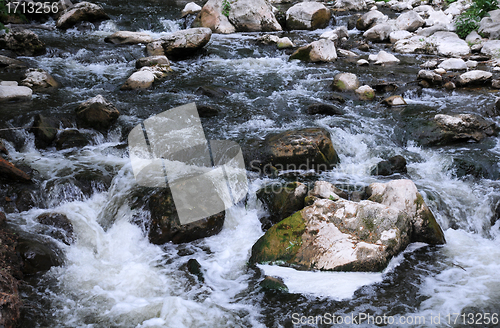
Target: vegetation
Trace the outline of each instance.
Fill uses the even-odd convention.
[[[229,16],[229,13],[231,9],[231,5],[229,1],[230,0],[223,0],[222,5],[222,14],[227,17]]]
[[[498,1],[496,0],[474,0],[471,6],[463,13],[459,16],[455,23],[457,33],[459,37],[464,38],[473,31],[478,29],[479,27],[480,20],[487,15],[488,12],[499,8]]]

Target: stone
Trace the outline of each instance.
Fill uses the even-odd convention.
[[[360,56],[351,51],[342,49],[337,49],[337,52],[340,57],[348,57],[353,58],[358,57]]]
[[[106,37],[104,41],[108,43],[119,44],[146,44],[153,41],[153,37],[145,32],[118,31],[111,35]]]
[[[154,41],[153,43],[159,42],[163,49],[163,54],[170,58],[172,57],[182,59],[189,56],[194,55],[200,51],[210,40],[213,32],[208,28],[192,28],[190,29],[177,31]]]
[[[12,86],[0,85],[0,102],[7,101],[27,101],[31,100],[33,91],[29,88],[24,86]]]
[[[35,146],[40,149],[43,149],[51,145],[51,144],[55,139],[59,128],[60,122],[59,120],[53,117],[47,117],[38,113],[35,117],[33,125],[30,131],[34,134],[35,138]]]
[[[401,210],[369,201],[354,202],[341,199],[334,201],[327,199],[318,199],[313,204],[296,213],[273,226],[253,245],[249,263],[266,263],[290,266],[304,270],[351,271],[381,271],[386,267],[390,259],[403,250],[409,243],[411,232],[411,225],[408,216]]]
[[[346,10],[361,11],[366,9],[366,1],[364,0],[339,0],[335,2],[334,7],[339,9],[340,10]]]
[[[281,31],[282,27],[278,22],[273,12],[272,6],[265,0],[239,0],[237,1],[231,2],[228,19],[238,32],[262,32]]]
[[[53,237],[62,241],[68,245],[72,244],[75,240],[73,226],[71,222],[66,215],[58,213],[46,213],[38,216],[36,219],[40,224],[54,228],[48,233]]]
[[[213,117],[218,115],[220,114],[220,110],[210,106],[202,105],[198,105],[200,106],[197,106],[199,116],[203,118]]]
[[[402,97],[398,95],[394,95],[384,99],[382,102],[384,104],[391,107],[407,105],[406,101]]]
[[[377,24],[379,24],[387,21],[388,17],[379,11],[377,10],[371,10],[360,17],[356,22],[356,27],[358,30],[365,31]]]
[[[280,277],[277,277],[265,276],[264,280],[259,283],[259,285],[263,290],[268,291],[288,292],[288,288]]]
[[[437,68],[433,70],[435,71],[434,72],[440,75],[446,74],[448,72],[443,68]]]
[[[432,26],[439,25],[443,27],[448,26],[446,25],[452,24],[451,23],[453,19],[453,15],[449,14],[447,14],[441,10],[432,10],[428,12],[428,17],[425,21],[425,25],[428,26]]]
[[[79,126],[103,130],[107,130],[119,117],[120,113],[116,107],[112,103],[108,101],[101,95],[96,96],[80,104],[75,111],[76,112],[77,122]]]
[[[269,213],[270,217],[269,218],[270,223],[267,228],[300,210],[304,208],[305,205],[304,200],[307,195],[308,189],[305,184],[298,182],[291,182],[289,183],[271,183],[260,189],[256,193],[257,197],[262,203]]]
[[[187,266],[188,272],[196,276],[200,282],[204,282],[204,278],[202,268],[199,262],[195,259],[189,259],[187,263]]]
[[[492,88],[499,89],[500,89],[500,79],[494,79],[496,80],[492,80]]]
[[[56,26],[61,29],[67,29],[75,25],[80,22],[86,21],[90,22],[94,22],[109,19],[109,16],[105,13],[103,8],[99,5],[84,1],[83,1],[65,10],[58,19],[56,23]]]
[[[361,59],[357,61],[357,65],[360,66],[368,66],[369,64],[369,62],[368,61],[364,59]]]
[[[370,195],[369,200],[400,210],[406,213],[411,220],[412,228],[410,242],[424,242],[431,245],[438,245],[446,243],[443,231],[425,202],[415,185],[411,180],[403,179],[391,181],[387,183],[372,183],[367,189],[367,194]]]
[[[439,31],[434,33],[430,36],[423,36],[417,35],[410,38],[397,41],[394,45],[394,51],[402,53],[421,53],[438,55],[448,57],[458,57],[470,54],[470,48],[466,42],[458,37],[455,33],[449,32],[443,32]]]
[[[202,9],[202,7],[193,2],[188,2],[190,3],[187,3],[181,12],[181,18],[186,16],[190,14],[194,14],[200,12]]]
[[[252,168],[266,171],[266,168],[272,166],[279,171],[298,170],[308,170],[313,169],[318,172],[328,171],[334,167],[340,161],[334,148],[328,132],[322,128],[306,128],[304,129],[287,131],[277,134],[268,136],[250,164]]]
[[[22,69],[26,68],[27,64],[19,60],[11,58],[6,56],[0,55],[0,68],[11,68]]]
[[[325,32],[321,34],[320,38],[328,39],[332,41],[342,40],[344,38],[349,38],[349,34],[347,28],[344,26],[339,26],[341,27],[336,27],[335,29]]]
[[[17,249],[23,262],[23,266],[22,270],[24,274],[28,276],[47,271],[54,266],[59,266],[63,264],[63,261],[61,252],[56,245],[51,242],[41,242],[34,239],[22,239],[20,238]]]
[[[373,100],[375,97],[375,92],[370,86],[366,85],[364,85],[355,90],[355,94],[357,95],[359,99],[364,101]]]
[[[277,47],[280,49],[292,48],[295,47],[295,46],[291,40],[287,37],[282,37],[284,38],[279,38],[277,42]]]
[[[491,40],[487,41],[482,44],[481,53],[489,56],[496,57],[500,57],[500,40]]]
[[[401,155],[397,155],[390,158],[386,161],[381,161],[371,170],[370,175],[377,175],[388,176],[397,173],[407,173],[406,162],[405,158]]]
[[[335,91],[353,91],[360,87],[360,83],[356,75],[352,73],[338,73],[334,78],[334,80],[332,84],[332,89]]]
[[[479,84],[483,85],[491,80],[493,75],[492,73],[480,70],[473,70],[471,71],[470,71],[460,75],[458,79],[458,83],[463,86],[475,84]]]
[[[308,197],[312,197],[315,199],[319,198],[332,200],[335,201],[341,198],[347,199],[349,197],[346,193],[327,181],[316,181],[313,186],[313,187],[308,193]]]
[[[152,85],[155,80],[155,76],[151,70],[144,70],[141,70],[133,73],[126,81],[124,85],[122,85],[120,89],[123,90],[146,89],[152,86]]]
[[[475,44],[483,41],[483,39],[475,30],[470,33],[469,34],[465,39],[466,42],[470,44]]]
[[[439,63],[438,67],[446,70],[465,70],[467,69],[467,65],[463,59],[459,58],[451,58],[446,60],[444,60],[440,65]]]
[[[427,61],[421,65],[419,65],[423,68],[432,69],[432,68],[436,68],[438,65],[438,61],[434,59],[432,60]]]
[[[5,49],[10,50],[21,56],[36,56],[45,54],[46,50],[46,46],[38,37],[35,33],[31,31],[26,29],[22,30],[10,29],[8,33],[0,35],[0,49]]]
[[[391,43],[396,43],[397,41],[409,38],[413,36],[413,33],[409,32],[405,30],[400,30],[398,31],[390,32],[389,39]]]
[[[15,165],[8,161],[0,157],[0,180],[1,180],[9,182],[31,182],[31,177],[26,173],[15,166]]]
[[[208,0],[205,4],[193,23],[191,27],[204,27],[209,28],[215,33],[221,33],[225,34],[237,32],[235,28],[229,21],[228,17],[222,14],[223,0]]]
[[[334,42],[327,39],[320,39],[309,44],[296,50],[290,57],[290,59],[298,59],[303,61],[312,62],[334,62],[337,58],[337,54]]]
[[[317,2],[299,2],[288,9],[286,13],[286,23],[287,29],[294,30],[312,30],[324,28],[328,25],[331,15],[330,10],[321,3]]]
[[[59,83],[47,72],[42,69],[37,69],[31,68],[26,71],[25,78],[21,82],[22,85],[36,90],[44,89],[55,88],[59,87]]]
[[[480,21],[480,25],[478,31],[482,35],[490,39],[500,39],[500,9],[499,9],[488,12],[489,15],[485,17]]]
[[[63,131],[56,137],[55,144],[57,150],[63,150],[67,149],[76,148],[80,149],[90,144],[91,142],[91,136],[86,133],[82,133],[76,129],[67,129]]]
[[[454,83],[450,81],[446,82],[443,86],[446,90],[451,90],[449,91],[456,89],[456,87],[455,83]]]
[[[380,24],[371,28],[365,32],[364,31],[363,36],[367,41],[378,42],[385,42],[389,40],[390,33],[394,32],[394,28],[392,25],[388,24]]]
[[[307,113],[313,115],[317,114],[324,115],[343,115],[344,113],[339,107],[327,104],[319,103],[314,103],[316,104],[312,104],[307,107]]]
[[[170,66],[170,63],[167,57],[163,55],[158,55],[160,56],[154,56],[144,57],[137,60],[135,65],[137,69],[142,69],[140,68],[144,67],[159,65]]]
[[[417,29],[425,24],[425,22],[419,14],[414,11],[407,11],[399,16],[396,20],[396,27],[400,30],[405,30],[411,32],[415,31]]]
[[[398,58],[391,54],[390,54],[383,50],[381,50],[377,55],[372,57],[372,55],[370,55],[369,59],[376,62],[375,63],[376,65],[395,64],[399,63],[400,61]]]
[[[10,154],[9,153],[5,145],[4,141],[0,139],[0,153],[2,153],[6,155]]]

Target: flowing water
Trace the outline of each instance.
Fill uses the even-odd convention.
[[[6,104],[2,110],[2,127],[28,126],[36,114],[70,116],[79,103],[100,93],[122,112],[117,127],[106,135],[91,130],[93,144],[84,148],[57,151],[53,148],[36,150],[33,135],[22,129],[14,132],[26,142],[21,146],[7,145],[15,162],[24,162],[33,168],[43,182],[39,191],[38,207],[7,215],[16,231],[40,232],[36,217],[48,211],[66,214],[74,226],[76,242],[69,246],[53,239],[65,256],[65,263],[29,280],[32,287],[22,290],[26,305],[22,326],[43,327],[293,327],[296,316],[316,316],[331,313],[344,316],[360,313],[412,318],[424,317],[426,322],[409,326],[430,327],[463,327],[468,325],[448,323],[446,315],[454,313],[500,313],[500,223],[490,226],[494,206],[500,197],[498,178],[500,151],[499,139],[491,138],[479,143],[436,148],[420,148],[415,141],[401,139],[401,122],[432,117],[437,113],[480,113],[493,106],[495,95],[481,90],[448,91],[427,89],[419,91],[412,82],[426,57],[419,55],[398,55],[402,63],[393,67],[357,67],[355,62],[342,59],[332,64],[309,64],[288,60],[290,52],[256,43],[259,33],[239,33],[231,35],[214,35],[203,54],[193,58],[172,63],[173,73],[149,90],[125,92],[118,88],[134,70],[135,60],[144,56],[145,48],[137,45],[118,46],[104,43],[103,38],[118,30],[146,31],[157,37],[181,28],[180,11],[184,4],[149,0],[139,3],[115,0],[102,4],[113,19],[89,31],[37,31],[48,46],[48,54],[38,57],[21,59],[51,73],[63,86],[51,94],[38,94],[30,104]],[[226,219],[222,232],[209,238],[181,245],[166,244],[161,246],[150,244],[140,223],[149,213],[132,210],[128,201],[135,184],[126,148],[126,136],[132,127],[153,115],[190,102],[217,107],[223,114],[202,120],[208,139],[231,140],[238,142],[242,148],[255,146],[269,133],[291,129],[318,126],[328,129],[341,160],[338,167],[317,177],[339,185],[362,186],[387,178],[369,176],[371,166],[388,157],[400,154],[408,160],[408,177],[414,181],[445,232],[447,244],[441,247],[413,244],[381,273],[351,273],[305,272],[269,266],[247,267],[251,246],[263,233],[259,220],[265,213],[255,196],[255,190],[271,180],[249,172],[250,189],[247,201],[226,211]],[[304,110],[310,103],[329,102],[331,80],[337,72],[354,72],[366,85],[381,80],[399,84],[409,105],[402,109],[390,109],[377,104],[348,99],[342,116],[310,116]],[[454,157],[488,165],[486,178],[457,177]],[[264,273],[283,277],[290,290],[288,294],[263,292],[258,286]],[[89,171],[98,172],[103,181],[92,185],[92,192],[86,193],[70,180],[77,174]],[[196,89],[202,85],[220,86],[231,93],[222,99],[196,95]],[[318,38],[324,30],[284,33],[300,46]],[[187,271],[185,263],[192,258],[197,259],[203,269],[205,281],[201,283]],[[441,315],[440,322],[431,323],[430,317]],[[352,30],[351,39],[360,39],[360,33]],[[324,323],[310,323],[303,326],[328,326]],[[341,16],[336,20],[344,24],[349,16]]]

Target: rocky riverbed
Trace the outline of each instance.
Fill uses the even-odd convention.
[[[0,34],[0,218],[2,222],[2,323],[7,327],[21,326],[168,327],[191,326],[252,327],[292,326],[296,315],[317,316],[328,310],[343,315],[366,313],[404,317],[490,312],[500,314],[497,289],[499,209],[498,128],[500,75],[500,10],[492,10],[479,22],[476,30],[460,38],[455,23],[472,5],[467,1],[446,2],[346,0],[331,2],[216,0],[192,3],[147,1],[139,5],[117,0],[101,3],[58,1],[56,13],[9,18]],[[242,148],[250,188],[247,197],[233,207],[196,222],[181,226],[170,189],[139,186],[129,160],[128,137],[133,128],[150,117],[170,109],[195,101],[207,140],[232,140]]]

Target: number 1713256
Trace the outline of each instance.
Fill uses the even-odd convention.
[[[28,2],[24,1],[22,2],[8,2],[6,5],[8,14],[53,14],[59,11],[58,2]]]

